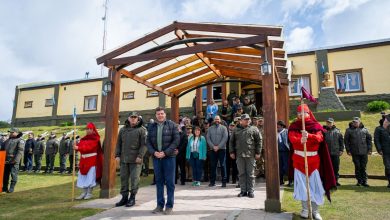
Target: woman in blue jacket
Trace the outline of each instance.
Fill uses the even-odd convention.
[[[195,127],[194,130],[194,135],[189,138],[186,151],[186,159],[190,161],[189,162],[192,168],[193,178],[193,186],[200,186],[200,182],[202,174],[203,164],[203,163],[206,158],[207,149],[206,138],[201,135],[201,131],[200,127]]]

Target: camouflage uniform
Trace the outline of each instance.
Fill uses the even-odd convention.
[[[255,172],[256,178],[265,177],[265,153],[264,138],[262,138],[262,147],[263,145],[261,152],[260,159],[256,161],[256,167]],[[261,137],[264,137],[264,130],[263,126],[257,126],[258,129],[261,135]]]
[[[54,167],[55,157],[58,152],[59,148],[59,144],[55,137],[55,135],[52,135],[49,139],[46,144],[46,168],[45,173],[53,173]]]

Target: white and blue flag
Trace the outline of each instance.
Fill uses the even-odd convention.
[[[77,118],[76,111],[76,107],[74,107],[73,112],[73,120],[75,126],[76,124]]]

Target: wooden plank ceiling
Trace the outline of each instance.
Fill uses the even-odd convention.
[[[285,52],[283,48],[284,42],[281,38],[282,28],[277,26],[235,25],[227,24],[174,22],[174,23],[116,49],[106,53],[97,58],[97,63],[116,70],[122,74],[150,88],[169,96],[178,96],[182,93],[202,84],[215,80],[222,81],[226,79],[257,81],[261,80],[260,65],[263,61],[264,47],[272,48],[274,71],[278,84],[288,85]],[[159,46],[129,57],[130,52],[139,47],[152,42]],[[159,44],[154,40],[170,35],[174,37]],[[133,67],[137,62],[143,62],[141,66]]]

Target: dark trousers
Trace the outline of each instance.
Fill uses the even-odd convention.
[[[216,179],[216,175],[218,160],[221,168],[221,171],[222,183],[226,183],[226,150],[224,149],[219,149],[217,152],[213,151],[209,151],[210,157],[210,182],[211,184],[215,184]]]
[[[71,155],[69,155],[68,158],[70,166],[69,167],[69,172],[73,172],[73,154]],[[78,159],[78,154],[76,154],[75,163],[75,171],[79,170],[77,169],[78,167],[79,157]]]
[[[384,154],[383,157],[383,161],[385,168],[385,174],[390,184],[390,154]]]
[[[281,185],[283,183],[284,185],[284,176],[287,175],[288,177],[288,166],[289,152],[287,151],[280,151],[278,152],[279,156],[279,171],[280,181]]]
[[[367,182],[367,178],[366,167],[368,160],[368,155],[352,155],[353,162],[355,167],[355,177],[359,183],[365,183]]]
[[[150,156],[149,152],[146,152],[143,158],[142,174],[146,175],[147,177],[149,174],[149,160]]]
[[[42,154],[34,154],[35,169],[33,170],[37,171],[40,171],[41,169]]]
[[[46,170],[44,171],[49,172],[53,172],[54,168],[55,156],[55,154],[46,154]]]
[[[8,189],[9,181],[11,175],[11,185],[15,185],[17,182],[18,178],[19,164],[5,164],[4,170],[3,181],[3,192],[7,191]]]
[[[232,181],[235,183],[237,181],[238,177],[238,173],[237,164],[235,159],[233,160],[230,156],[229,152],[227,150],[226,152],[226,170],[227,182],[231,181],[230,180],[230,175],[232,175]]]
[[[176,158],[176,162],[175,177],[175,185],[177,182],[178,177],[179,179],[179,168],[180,170],[180,180],[181,184],[184,184],[186,180],[186,160],[184,156],[180,155],[179,157],[179,154]]]
[[[175,174],[175,168],[176,158],[174,157],[166,157],[162,159],[153,158],[154,171],[156,184],[157,204],[158,207],[162,208],[166,207],[167,208],[173,208],[174,202],[174,196],[175,186],[174,182]],[[167,200],[165,204],[164,189],[164,183],[166,184],[167,192]]]
[[[203,171],[204,169],[203,176],[203,180],[204,182],[208,182],[210,178],[210,152],[211,151],[207,152],[207,155],[206,159],[203,164]]]
[[[339,176],[339,170],[340,160],[340,156],[338,155],[330,155],[333,168],[335,177],[336,177],[336,181],[338,182]]]
[[[24,171],[31,171],[33,167],[33,165],[32,154],[31,154],[27,152],[27,153],[24,154]]]
[[[67,171],[66,170],[66,163],[67,155],[65,154],[60,154],[60,170],[58,171],[63,172]]]
[[[195,181],[200,181],[201,179],[203,167],[203,160],[201,160],[198,158],[194,158],[192,154],[191,154],[189,162],[192,168],[192,172],[193,176],[192,180]]]

